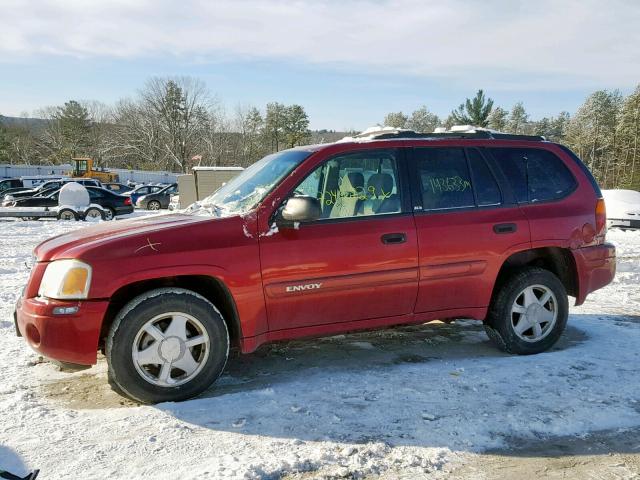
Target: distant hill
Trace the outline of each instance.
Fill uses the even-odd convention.
[[[0,115],[0,122],[6,126],[22,126],[27,128],[31,130],[38,130],[46,127],[48,120],[44,119],[37,118],[23,117],[12,117],[8,116]]]

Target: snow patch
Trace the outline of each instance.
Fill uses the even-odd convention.
[[[557,435],[583,435],[607,429],[640,427],[637,369],[640,346],[640,300],[640,232],[610,230],[607,239],[617,245],[618,274],[612,284],[592,294],[582,307],[572,307],[567,331],[556,348],[540,355],[520,357],[502,354],[489,345],[479,322],[457,321],[451,325],[430,325],[296,342],[264,349],[252,356],[231,361],[220,381],[196,400],[152,406],[122,406],[108,386],[104,359],[88,371],[65,375],[28,348],[24,340],[15,336],[12,317],[14,305],[29,274],[28,263],[33,247],[46,238],[88,226],[80,222],[30,221],[2,221],[0,240],[0,383],[0,467],[40,469],[44,478],[77,478],[79,471],[87,478],[221,479],[298,477],[303,478],[443,478],[452,462],[462,462],[485,449],[509,446],[509,438],[551,438]],[[44,387],[67,380],[90,399],[116,398],[111,408],[71,408]],[[396,361],[397,357],[410,355],[423,361]],[[101,389],[81,389],[95,381]]]
[[[279,231],[278,227],[275,223],[271,225],[270,229],[266,232],[261,234],[260,237],[269,237],[274,235],[278,233]]]

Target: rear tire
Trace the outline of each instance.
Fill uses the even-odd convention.
[[[90,207],[85,213],[85,219],[91,219],[93,220],[100,219],[104,220],[105,216],[105,212],[95,207]]]
[[[107,221],[114,220],[116,215],[115,210],[110,207],[106,207],[104,211],[104,215],[103,217],[105,221]]]
[[[59,211],[57,216],[58,220],[62,220],[69,221],[71,220],[76,221],[79,219],[78,214],[77,212],[71,209],[67,208],[64,208]]]
[[[225,367],[229,352],[229,337],[225,321],[213,304],[203,297],[189,290],[174,288],[163,288],[150,291],[135,298],[123,307],[111,326],[106,345],[106,355],[109,368],[109,383],[130,398],[142,403],[151,403],[186,400],[203,392],[219,377]]]
[[[552,273],[541,268],[529,267],[516,272],[503,281],[493,299],[485,324],[485,331],[498,348],[509,353],[525,355],[543,352],[555,344],[565,329],[568,317],[568,301],[566,291],[561,281]]]
[[[161,209],[161,205],[159,201],[153,200],[149,202],[148,201],[147,208],[149,210],[157,211]]]

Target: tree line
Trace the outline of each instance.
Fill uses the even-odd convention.
[[[311,141],[332,141],[339,136],[330,131],[310,132],[308,114],[301,105],[286,105],[276,102],[268,103],[262,111],[254,106],[238,106],[230,115],[199,80],[187,77],[179,78],[151,78],[135,97],[122,99],[112,106],[93,101],[70,100],[63,105],[45,108],[35,112],[36,119],[0,122],[0,162],[36,164],[55,164],[68,163],[72,157],[92,157],[100,167],[158,170],[186,172],[194,165],[234,165],[247,166],[269,153],[307,143]]]
[[[303,144],[330,142],[355,132],[310,131],[308,116],[303,106],[270,102],[262,109],[249,105],[239,105],[230,113],[213,97],[201,81],[188,77],[174,78],[153,78],[133,97],[123,99],[110,106],[99,102],[71,100],[60,106],[44,108],[34,113],[37,119],[9,120],[0,116],[0,163],[55,164],[68,163],[71,157],[87,156],[95,159],[98,165],[106,167],[187,172],[193,165],[249,165],[266,154]],[[531,119],[521,101],[508,109],[498,106],[480,89],[473,98],[468,98],[443,119],[423,106],[408,114],[399,111],[387,114],[380,125],[431,132],[438,127],[466,124],[517,134],[543,135],[549,140],[566,144],[582,158],[604,188],[640,188],[640,155],[638,142],[640,134],[640,85],[626,98],[617,90],[602,90],[592,93],[572,116],[567,112],[535,120]]]
[[[582,159],[593,173],[603,188],[628,188],[640,190],[640,84],[626,98],[617,90],[600,90],[590,94],[572,117],[567,111],[557,115],[536,120],[531,119],[522,102],[518,102],[508,110],[499,106],[494,106],[494,101],[486,96],[480,89],[475,96],[466,100],[442,120],[424,106],[409,114],[394,112],[388,113],[381,124],[398,128],[406,128],[429,133],[439,126],[449,128],[454,125],[473,125],[511,134],[540,135],[549,140],[567,145]]]

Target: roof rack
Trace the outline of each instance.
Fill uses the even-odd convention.
[[[480,127],[466,126],[454,126],[449,130],[440,127],[431,133],[422,133],[407,129],[399,129],[388,127],[368,129],[359,134],[352,137],[346,137],[341,141],[357,141],[370,140],[393,139],[437,139],[441,138],[468,139],[490,139],[513,140],[540,141],[546,141],[545,136],[512,134],[504,133]]]

